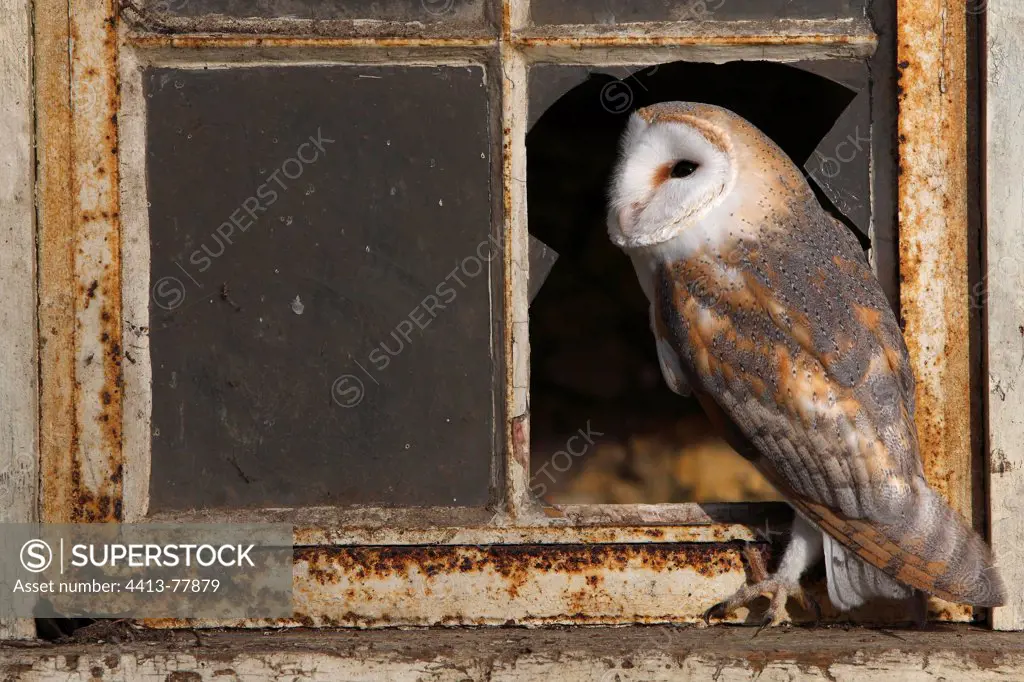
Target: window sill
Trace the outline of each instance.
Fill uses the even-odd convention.
[[[890,680],[901,676],[920,681],[947,679],[1004,680],[1024,678],[1024,637],[967,626],[935,625],[927,631],[848,628],[794,628],[764,631],[756,638],[754,628],[718,627],[713,628],[644,626],[541,629],[484,629],[217,631],[209,632],[132,630],[122,624],[122,629],[93,634],[95,640],[61,644],[11,642],[0,646],[0,671],[15,678],[40,672],[55,680],[121,679],[216,680],[247,679],[386,680],[522,680],[601,681],[706,679],[739,680]]]

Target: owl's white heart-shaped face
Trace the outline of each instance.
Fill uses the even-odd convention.
[[[678,236],[697,223],[728,193],[736,175],[736,165],[726,133],[696,113],[706,106],[686,103],[666,103],[642,109],[632,114],[622,141],[621,155],[613,175],[611,189],[608,227],[611,240],[620,247],[631,248],[654,246]]]

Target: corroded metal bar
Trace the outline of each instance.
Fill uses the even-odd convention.
[[[916,422],[926,478],[967,520],[972,518],[972,467],[968,269],[968,243],[966,15],[964,4],[955,0],[897,0],[897,19],[899,179],[898,194],[901,311],[906,339],[916,380]],[[969,607],[947,605],[943,608],[969,617]]]
[[[898,1],[899,133],[899,199],[901,298],[905,334],[917,380],[916,417],[925,471],[930,483],[942,492],[960,513],[971,518],[971,470],[967,245],[966,72],[966,15],[963,3],[947,0],[902,0]]]
[[[115,521],[122,517],[121,388],[121,301],[118,178],[116,1],[37,4],[37,32],[44,52],[39,56],[44,68],[37,70],[40,109],[48,112],[39,122],[39,165],[42,170],[39,195],[40,309],[42,380],[41,430],[42,434],[42,520],[47,521]]]

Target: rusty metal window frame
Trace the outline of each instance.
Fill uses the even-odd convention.
[[[280,520],[295,524],[297,624],[339,625],[687,621],[744,580],[743,543],[762,543],[750,505],[574,505],[540,508],[529,494],[529,345],[526,177],[527,75],[532,63],[639,66],[679,60],[723,61],[756,58],[782,61],[869,57],[877,41],[868,19],[637,23],[608,27],[531,25],[527,0],[506,0],[493,8],[496,30],[453,35],[392,23],[334,24],[326,35],[288,36],[294,25],[271,20],[236,31],[173,33],[176,27],[139,19],[137,3],[114,0],[37,0],[35,10],[39,223],[41,519],[50,522],[77,520]],[[500,84],[504,299],[505,435],[501,466],[503,501],[493,513],[458,509],[309,508],[147,515],[149,378],[142,320],[148,320],[147,259],[142,103],[140,65],[224,66],[336,64],[482,64]],[[903,76],[899,98],[901,310],[919,381],[918,416],[928,475],[964,514],[972,512],[970,431],[963,424],[970,402],[966,293],[967,285],[965,136],[934,137],[936,118],[953,127],[965,121],[964,27],[955,0],[897,0],[899,61]],[[967,619],[970,611],[950,609],[946,618]]]

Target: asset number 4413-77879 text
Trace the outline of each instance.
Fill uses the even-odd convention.
[[[125,592],[147,592],[158,593],[167,591],[172,592],[191,592],[195,593],[214,592],[218,591],[220,584],[219,579],[196,579],[145,579],[129,580],[125,587]]]

